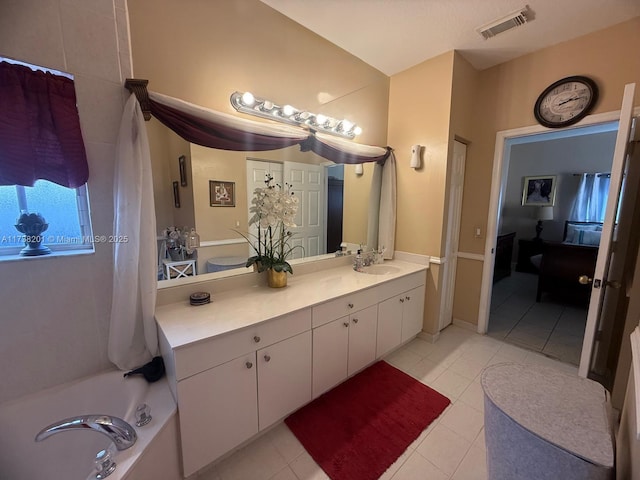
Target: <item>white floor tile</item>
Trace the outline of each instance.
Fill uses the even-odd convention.
[[[407,449],[385,472],[381,475],[379,480],[391,480],[398,471],[411,455],[413,455],[414,451],[413,449]]]
[[[272,429],[267,435],[268,438],[285,460],[288,464],[289,463],[299,456],[305,449],[295,436],[284,423],[281,423]]]
[[[466,454],[472,443],[464,438],[447,427],[439,423],[416,449],[416,452],[435,465],[440,470],[448,475],[452,475]]]
[[[326,473],[321,469],[307,452],[303,452],[300,456],[293,461],[290,465],[298,480],[330,480]]]
[[[447,369],[440,375],[437,378],[431,385],[432,388],[446,396],[452,401],[458,398],[470,384],[472,380],[457,373],[449,369]]]
[[[292,469],[288,466],[282,470],[274,475],[268,480],[298,480],[297,476],[295,474]]]
[[[484,449],[472,446],[467,453],[451,478],[451,480],[487,480],[486,453]]]
[[[395,475],[391,479],[396,480],[448,480],[449,476],[437,468],[437,467],[417,453],[415,451],[402,465]]]
[[[410,369],[407,373],[422,382],[430,386],[437,379],[447,368],[428,359],[424,359]]]
[[[451,407],[443,416],[439,424],[447,427],[465,439],[471,444],[475,439],[478,434],[483,427],[484,423],[484,414],[460,401],[456,401]]]
[[[243,449],[216,465],[216,469],[221,480],[267,480],[282,469],[288,464],[268,438],[267,434],[259,438]]]
[[[462,402],[476,410],[481,413],[484,413],[484,393],[480,382],[476,381],[470,382],[470,384],[458,398],[458,402]]]
[[[471,356],[466,356],[466,352],[464,354],[453,362],[448,369],[459,374],[471,380],[472,380],[479,375],[486,364],[493,355],[491,353],[488,358],[481,360],[476,359],[477,355]]]
[[[384,358],[385,361],[399,369],[407,372],[414,366],[422,360],[421,356],[403,347],[390,354],[390,355]]]

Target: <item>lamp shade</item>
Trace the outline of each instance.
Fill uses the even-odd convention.
[[[537,214],[537,219],[540,220],[553,220],[554,217],[553,212],[553,207],[551,206],[541,206],[543,207],[538,207]]]

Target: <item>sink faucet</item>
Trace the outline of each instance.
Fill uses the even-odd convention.
[[[42,441],[56,433],[76,429],[91,429],[107,436],[114,442],[117,450],[124,450],[134,445],[137,439],[137,434],[132,426],[120,418],[106,415],[84,415],[86,416],[71,417],[52,424],[40,431],[35,437],[35,441]]]

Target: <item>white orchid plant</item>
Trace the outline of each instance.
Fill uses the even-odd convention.
[[[260,272],[271,268],[277,272],[285,271],[293,274],[292,267],[286,260],[296,248],[303,248],[299,246],[290,246],[289,241],[293,234],[289,229],[296,227],[294,219],[298,210],[299,200],[291,191],[291,186],[285,182],[284,186],[272,183],[274,177],[267,175],[265,181],[265,186],[254,189],[254,196],[249,210],[253,215],[249,223],[257,227],[257,235],[249,234],[257,241],[252,241],[245,236],[253,248],[256,254],[247,260],[246,266],[249,267],[255,264]]]

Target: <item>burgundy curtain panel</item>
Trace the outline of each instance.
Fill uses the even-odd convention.
[[[0,185],[13,185],[32,186],[36,180],[43,179],[70,188],[77,188],[87,182],[89,172],[76,103],[74,80],[47,72],[33,70],[25,66],[0,61]]]
[[[322,142],[312,135],[311,135],[300,145],[301,151],[312,151],[318,155],[331,161],[337,164],[357,164],[369,162],[379,162],[382,166],[389,156],[391,152],[391,148],[387,146],[386,151],[383,155],[373,157],[363,156],[346,152]]]
[[[151,114],[184,139],[190,142],[206,147],[236,151],[268,151],[292,146],[300,143],[300,139],[264,135],[248,132],[225,125],[207,120],[150,99]]]

